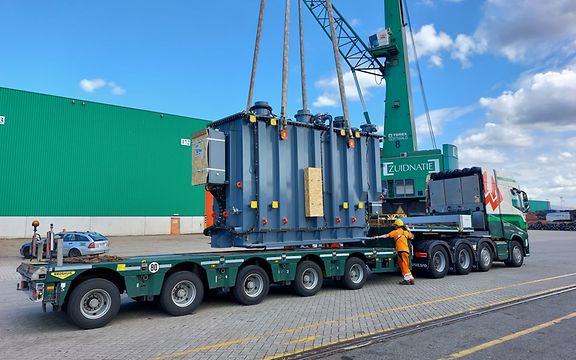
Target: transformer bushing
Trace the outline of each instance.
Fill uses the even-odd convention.
[[[208,136],[226,140],[215,142],[210,151],[219,154],[208,159],[222,158],[225,162],[225,181],[213,184],[207,183],[206,187],[214,196],[215,225],[204,232],[211,237],[212,247],[219,248],[235,246],[244,247],[270,247],[353,242],[365,239],[367,235],[366,211],[370,203],[380,201],[381,189],[380,158],[380,145],[381,137],[367,132],[355,131],[355,147],[348,147],[348,134],[344,135],[333,123],[323,124],[309,120],[308,114],[302,113],[309,121],[287,121],[281,124],[273,115],[271,107],[266,102],[258,102],[251,109],[250,113],[241,112],[210,124]],[[316,174],[317,178],[313,179],[310,174]]]

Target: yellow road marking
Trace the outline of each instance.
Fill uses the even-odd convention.
[[[556,288],[548,289],[527,295],[510,298],[478,306],[468,308],[464,310],[451,313],[444,315],[423,319],[398,327],[393,327],[374,331],[357,335],[340,340],[334,341],[320,345],[314,346],[309,346],[302,349],[291,352],[284,353],[264,358],[263,360],[273,360],[280,359],[284,357],[296,355],[308,351],[345,342],[359,338],[374,335],[382,334],[393,330],[397,330],[432,321],[459,315],[484,308],[498,305],[513,301],[519,300],[536,296],[546,293],[565,289],[576,285],[575,284],[565,286]]]
[[[263,337],[285,333],[333,324],[343,321],[373,316],[408,309],[424,306],[441,302],[445,302],[472,296],[496,291],[536,283],[559,279],[576,275],[576,273],[570,273],[551,277],[545,278],[477,291],[469,293],[438,299],[423,302],[389,309],[383,309],[375,311],[337,319],[328,320],[324,322],[309,324],[261,335],[260,337],[253,337],[234,340],[192,349],[181,352],[173,353],[153,358],[153,360],[163,360],[176,358],[185,356],[189,354],[209,350],[215,348],[233,345],[257,340]],[[314,347],[307,348],[291,353],[270,357],[270,359],[296,354],[312,349],[335,344],[357,338],[381,333],[398,328],[389,328],[370,333],[366,333],[342,340],[338,340],[333,342]],[[482,307],[486,307],[518,299],[523,297],[509,298],[503,301],[484,305],[455,313],[427,319],[416,322],[402,327],[415,325],[424,322],[438,319],[463,313],[463,312],[475,310]],[[535,294],[523,296],[525,297],[535,296]],[[549,289],[542,292],[554,291]]]
[[[572,313],[564,316],[529,328],[518,332],[495,339],[473,347],[456,353],[454,353],[445,358],[441,359],[442,360],[457,359],[488,348],[498,345],[503,343],[540,330],[557,324],[563,321],[576,317],[576,312]]]
[[[288,342],[287,344],[294,344],[298,343],[305,342],[313,340],[317,338],[317,336],[309,336],[307,337],[306,337],[299,339]]]
[[[217,348],[224,347],[241,343],[258,340],[258,337],[248,337],[250,338],[245,338],[228,341],[206,346],[196,348],[180,352],[173,353],[153,358],[153,360],[161,360],[172,359],[178,357],[182,357],[190,354]]]

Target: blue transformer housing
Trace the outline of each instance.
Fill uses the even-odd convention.
[[[207,189],[214,195],[215,224],[205,230],[205,234],[211,236],[211,246],[217,248],[236,246],[243,247],[273,247],[352,242],[361,240],[367,236],[366,212],[370,203],[381,200],[380,147],[381,136],[354,129],[351,134],[335,127],[330,116],[305,116],[306,122],[278,120],[272,113],[272,109],[265,103],[259,102],[248,112],[239,113],[210,124],[209,128],[223,134],[225,139],[224,151],[218,151],[225,159],[225,184],[206,184]],[[304,173],[306,168],[321,168],[322,186],[316,189],[318,194],[322,188],[323,216],[307,217],[305,210],[305,178]],[[353,146],[349,146],[349,139],[353,139]]]

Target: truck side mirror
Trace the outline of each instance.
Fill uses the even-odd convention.
[[[527,192],[521,191],[522,206],[523,212],[527,212],[530,208],[530,205],[528,197],[526,193]]]

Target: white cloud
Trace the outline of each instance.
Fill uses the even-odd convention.
[[[90,80],[86,79],[82,79],[79,84],[82,89],[83,90],[87,92],[93,92],[98,89],[103,87],[106,85],[106,81],[102,79],[96,79]]]
[[[430,65],[435,67],[439,67],[439,68],[443,67],[443,59],[438,55],[431,55],[429,61]]]
[[[111,93],[115,95],[122,95],[126,93],[125,89],[119,86],[114,82],[109,82],[103,79],[91,79],[93,80],[86,79],[82,79],[79,84],[80,88],[86,92],[92,93],[94,91],[107,86],[111,89]]]
[[[556,204],[560,196],[564,198],[566,205],[576,206],[576,106],[573,99],[576,92],[576,72],[574,68],[568,67],[560,70],[543,72],[525,76],[519,80],[517,89],[505,92],[494,98],[482,98],[479,103],[486,109],[487,120],[483,127],[469,130],[459,135],[454,142],[460,148],[460,167],[471,166],[495,167],[513,175],[526,190],[531,198],[547,199]]]
[[[487,149],[482,147],[476,146],[467,146],[465,147],[459,147],[459,157],[460,167],[468,167],[477,166],[481,164],[485,165],[494,166],[500,166],[508,161],[508,157],[502,151],[495,149]]]
[[[321,95],[313,102],[313,106],[318,107],[333,107],[337,106],[337,101],[331,97],[323,95]]]
[[[481,51],[490,50],[503,55],[512,62],[520,62],[525,61],[532,62],[538,61],[551,55],[558,55],[560,51],[567,51],[572,55],[576,49],[570,49],[570,45],[576,35],[576,9],[576,3],[572,0],[552,0],[544,1],[522,0],[490,0],[485,3],[483,16],[478,27],[472,36],[477,43],[484,44]]]
[[[414,34],[414,41],[418,54],[420,57],[437,54],[440,50],[451,48],[453,41],[450,36],[443,32],[438,33],[435,28],[434,24],[429,24],[421,27],[421,29]]]
[[[313,106],[318,107],[337,107],[340,103],[340,97],[337,77],[335,76],[329,78],[321,79],[315,82],[315,86],[322,91],[321,95],[317,97],[313,103]],[[369,74],[361,72],[357,72],[358,81],[364,97],[370,97],[370,88],[380,87],[384,86],[383,82],[377,82],[379,78]],[[359,97],[353,77],[352,72],[349,71],[343,74],[346,95],[349,101],[355,101],[359,100]]]
[[[113,82],[109,82],[108,84],[111,88],[111,92],[115,95],[122,95],[126,93],[126,90],[115,83]]]
[[[446,123],[454,121],[475,110],[477,106],[468,106],[459,108],[455,107],[451,108],[447,108],[437,109],[430,111],[430,119],[432,126],[433,133],[437,136],[442,135],[444,130]],[[425,113],[415,118],[415,124],[418,144],[428,143],[430,138],[430,133],[427,119]]]
[[[576,130],[576,103],[573,98],[576,93],[576,70],[569,68],[559,71],[552,71],[536,74],[524,80],[524,86],[514,91],[507,91],[495,98],[480,98],[480,104],[488,109],[488,113],[491,118],[503,122],[519,124],[526,126],[537,127],[548,131],[559,130],[557,131]]]

